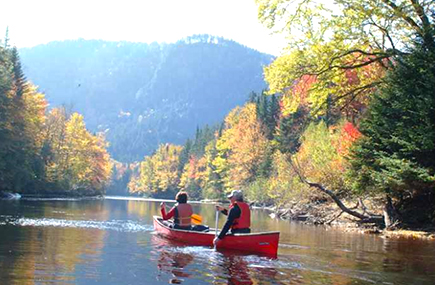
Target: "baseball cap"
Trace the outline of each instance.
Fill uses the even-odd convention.
[[[243,198],[243,192],[240,190],[234,190],[226,197],[230,199],[233,197],[237,198],[235,199],[239,198]]]

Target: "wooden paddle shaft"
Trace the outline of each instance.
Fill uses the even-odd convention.
[[[219,210],[216,210],[215,226],[215,237],[219,236],[218,235],[218,224],[219,214]]]

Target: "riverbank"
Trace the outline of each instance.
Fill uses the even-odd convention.
[[[406,225],[397,226],[393,229],[385,229],[384,225],[373,223],[362,223],[356,218],[342,211],[334,202],[326,200],[321,201],[313,202],[303,201],[305,202],[291,202],[279,208],[275,207],[263,207],[272,213],[270,213],[271,218],[277,218],[285,220],[302,222],[308,224],[329,226],[347,232],[358,232],[364,234],[373,234],[380,235],[384,238],[395,238],[418,239],[435,240],[435,224],[417,224],[412,226]],[[377,215],[383,215],[383,204],[381,200],[372,199],[374,200],[361,200],[356,203],[351,201],[343,201],[350,209],[365,209],[359,211]]]
[[[268,211],[271,218],[292,221],[296,221],[307,224],[331,226],[330,227],[346,232],[356,232],[364,234],[373,234],[380,235],[385,238],[397,238],[418,239],[435,240],[435,225],[420,225],[416,227],[399,227],[393,230],[386,230],[380,225],[372,223],[361,223],[356,218],[345,213],[333,202],[326,200],[322,200],[314,202],[303,201],[301,202],[293,201],[279,208],[274,206],[266,205],[251,204],[251,208],[256,209],[262,209]],[[162,202],[175,203],[175,200],[127,196],[80,195],[65,193],[59,194],[25,194],[20,198],[27,199],[97,199],[128,200]],[[382,200],[365,200],[357,203],[354,202],[352,207],[352,201],[344,201],[345,204],[354,209],[362,203],[367,212],[378,215],[382,215]],[[189,201],[193,204],[221,204],[228,201],[205,200],[200,201]]]

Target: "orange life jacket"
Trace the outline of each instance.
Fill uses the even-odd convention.
[[[174,223],[181,226],[190,226],[191,224],[191,216],[193,213],[193,211],[191,205],[186,203],[182,203],[184,204],[178,204],[176,207],[176,209],[174,219]]]
[[[237,201],[235,203],[229,206],[229,209],[233,208],[236,204],[238,205],[241,211],[241,214],[239,218],[234,220],[233,224],[230,229],[241,229],[250,228],[250,209],[248,204],[243,202]]]

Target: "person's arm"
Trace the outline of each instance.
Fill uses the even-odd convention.
[[[175,207],[171,208],[171,209],[167,214],[166,212],[166,208],[164,203],[162,203],[161,208],[161,213],[163,220],[167,220],[173,217],[174,217],[175,213]]]
[[[220,233],[218,237],[219,239],[223,239],[229,230],[233,223],[235,219],[240,218],[241,212],[240,208],[237,204],[229,211],[227,220]]]
[[[225,215],[228,215],[228,210],[221,206],[217,205],[216,206],[217,211],[218,211]]]

